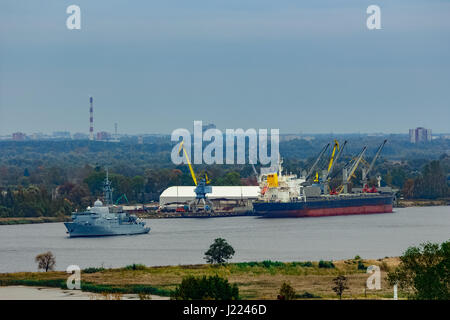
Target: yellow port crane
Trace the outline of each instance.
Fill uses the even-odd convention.
[[[197,181],[195,174],[187,152],[184,146],[184,141],[182,141],[179,148],[178,153],[183,149],[190,171],[193,180],[196,187],[194,191],[196,194],[196,199],[189,203],[189,210],[193,212],[197,212],[200,208],[199,204],[202,203],[203,206],[201,208],[206,212],[213,212],[213,207],[212,202],[207,199],[206,194],[208,193],[212,193],[212,188],[213,187],[209,186],[210,180],[205,172],[205,177]]]

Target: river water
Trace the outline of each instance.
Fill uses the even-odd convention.
[[[63,223],[52,223],[5,226],[0,226],[0,272],[36,271],[37,267],[34,258],[37,254],[50,250],[56,256],[56,270],[65,270],[68,265],[76,264],[82,268],[91,267],[120,267],[135,263],[140,263],[151,266],[204,263],[204,253],[215,238],[220,237],[225,238],[234,248],[236,253],[232,261],[259,261],[264,260],[295,261],[345,259],[359,255],[364,258],[378,258],[401,255],[408,246],[417,245],[426,241],[442,242],[450,239],[450,205],[440,207],[427,207],[399,208],[390,214],[361,215],[332,217],[307,218],[264,219],[256,217],[235,217],[200,219],[157,219],[147,220],[147,224],[152,228],[149,234],[142,235],[95,238],[68,238]]]

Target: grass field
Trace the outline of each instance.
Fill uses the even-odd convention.
[[[113,269],[89,268],[82,272],[81,278],[83,291],[96,292],[145,293],[166,296],[180,283],[183,277],[188,276],[219,275],[238,285],[240,297],[244,299],[276,299],[279,290],[283,282],[289,282],[296,292],[299,298],[310,297],[325,299],[337,299],[336,294],[332,291],[333,283],[332,279],[339,274],[344,274],[348,279],[348,285],[349,289],[344,292],[343,299],[381,299],[392,298],[393,290],[386,281],[386,275],[388,270],[399,264],[398,258],[385,258],[376,260],[363,260],[357,259],[333,261],[334,267],[319,267],[319,262],[295,262],[287,263],[268,261],[258,262],[232,263],[225,265],[193,265],[150,267],[139,265],[131,265],[123,268]],[[64,287],[69,274],[57,272],[46,272],[6,273],[0,274],[0,285],[28,285],[35,286]],[[362,266],[366,267],[370,265],[378,265],[381,270],[382,281],[380,290],[365,290],[368,275]]]

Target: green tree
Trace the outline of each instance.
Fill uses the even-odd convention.
[[[137,200],[139,200],[139,196],[143,191],[145,183],[145,178],[142,176],[134,176],[131,180],[131,189],[133,193],[133,198]]]
[[[429,243],[422,244],[418,247],[409,247],[406,251],[400,258],[400,265],[394,270],[388,273],[388,280],[391,285],[397,284],[399,288],[405,291],[411,299],[426,300],[450,300],[450,240],[441,244]]]
[[[219,177],[213,181],[214,186],[215,185],[232,186],[240,186],[241,184],[240,174],[238,172],[234,171],[230,172],[229,172],[222,177]]]
[[[98,172],[99,171],[94,171],[86,178],[85,178],[84,182],[88,185],[90,192],[94,195],[98,195],[102,192],[103,188],[103,183],[106,176],[106,174],[104,171]]]
[[[205,258],[207,262],[212,264],[215,263],[221,264],[225,263],[228,259],[231,259],[235,252],[232,246],[228,244],[226,240],[222,238],[217,238],[205,253]]]
[[[178,285],[171,295],[171,298],[177,300],[235,300],[239,299],[239,291],[236,284],[231,285],[228,280],[215,275],[216,276],[205,277],[207,276],[199,277],[189,276],[184,278],[179,286]]]

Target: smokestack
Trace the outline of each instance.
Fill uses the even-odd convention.
[[[94,140],[93,123],[93,97],[90,97],[90,133],[89,140],[93,141]]]

